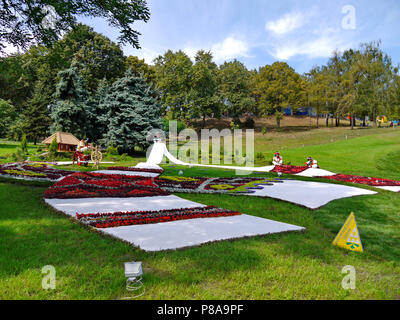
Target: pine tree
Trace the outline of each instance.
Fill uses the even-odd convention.
[[[28,138],[34,141],[35,146],[40,137],[44,137],[46,135],[51,123],[50,114],[48,107],[49,99],[49,94],[45,94],[44,91],[46,91],[46,86],[39,80],[35,86],[33,98],[28,101],[27,107],[24,113],[24,124],[23,126]]]
[[[58,76],[60,80],[56,88],[55,97],[56,101],[52,108],[51,116],[53,123],[51,130],[52,132],[59,131],[69,132],[80,138],[85,138],[89,136],[93,130],[94,124],[93,125],[90,120],[94,117],[91,113],[91,108],[87,105],[89,96],[84,84],[83,79],[79,73],[79,64],[75,58],[69,69],[59,72]]]
[[[88,135],[88,139],[96,143],[104,137],[107,132],[108,121],[106,116],[108,112],[108,105],[104,103],[105,100],[109,92],[110,88],[108,81],[104,77],[104,79],[100,81],[99,85],[95,93],[91,95],[87,103],[89,110],[89,115],[90,119],[88,119],[92,125],[92,129]]]
[[[149,144],[145,138],[151,129],[162,129],[162,120],[160,115],[161,107],[155,98],[155,92],[151,86],[142,78],[136,77],[130,68],[126,73],[124,77],[116,81],[111,87],[109,92],[103,102],[101,108],[109,110],[106,115],[104,121],[108,122],[108,130],[102,142],[107,146],[117,146],[120,152],[132,152],[135,146],[145,147]]]

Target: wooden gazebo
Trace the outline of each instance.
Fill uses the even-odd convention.
[[[74,152],[79,144],[80,141],[72,134],[71,133],[57,132],[51,136],[42,141],[43,144],[46,144],[48,150],[50,144],[51,144],[54,139],[57,139],[58,147],[58,152]]]

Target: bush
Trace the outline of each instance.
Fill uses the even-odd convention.
[[[231,130],[239,129],[241,125],[239,124],[241,123],[236,123],[233,121],[231,121],[230,126]]]
[[[244,127],[250,129],[254,129],[255,127],[255,122],[252,118],[248,117],[247,117],[244,123]]]
[[[51,158],[55,158],[58,150],[58,144],[56,138],[54,138],[49,147],[49,155]]]
[[[118,148],[112,147],[114,146],[109,146],[106,150],[107,155],[118,155],[119,153],[117,149]]]
[[[128,154],[127,153],[123,153],[120,157],[120,161],[126,161],[128,156]]]
[[[164,118],[163,120],[165,133],[168,135],[169,129],[169,121],[177,121],[177,134],[178,134],[185,129],[186,129],[186,125],[182,122],[178,120],[171,120]]]
[[[28,154],[27,143],[27,141],[26,134],[24,134],[21,141],[21,150],[26,154]]]
[[[265,127],[263,127],[261,131],[262,135],[265,135],[267,132],[267,128]]]
[[[262,152],[258,152],[255,157],[257,161],[258,160],[261,161],[265,160],[265,157],[263,153]]]
[[[16,150],[16,152],[11,154],[11,158],[13,162],[18,162],[25,161],[26,159],[26,153],[19,147],[17,147]]]

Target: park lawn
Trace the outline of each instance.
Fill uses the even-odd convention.
[[[132,247],[118,240],[104,236],[48,208],[42,198],[44,187],[4,183],[0,182],[0,283],[0,299],[119,299],[127,296],[122,262],[138,260],[144,263],[146,293],[142,299],[375,299],[399,299],[400,247],[399,231],[400,215],[397,209],[400,204],[399,194],[383,192],[378,195],[338,200],[317,211],[313,211],[284,202],[271,199],[222,195],[188,194],[178,194],[178,196],[206,204],[239,210],[244,213],[307,227],[306,233],[290,233],[215,243],[189,249],[169,252],[147,253]],[[331,245],[332,240],[349,214],[349,210],[355,210],[365,254],[350,252]],[[341,289],[342,269],[344,265],[354,265],[357,273],[357,289],[352,292]],[[50,264],[56,267],[57,290],[41,290],[41,268]]]
[[[318,210],[313,211],[288,203],[272,199],[241,196],[198,194],[177,194],[181,197],[202,203],[240,211],[244,213],[307,227],[306,233],[292,233],[220,242],[189,249],[169,252],[146,253],[118,240],[104,236],[62,215],[57,214],[45,205],[42,197],[47,184],[0,179],[0,299],[119,299],[127,296],[123,271],[123,262],[135,260],[144,262],[146,293],[142,299],[399,299],[400,275],[400,194],[385,191],[373,196],[366,196],[337,200]],[[389,129],[369,129],[362,132],[374,133],[322,144],[315,144],[322,136],[306,147],[283,149],[284,160],[300,166],[309,154],[317,158],[324,169],[338,172],[400,179],[397,166],[400,160],[400,149],[397,143],[400,131]],[[351,252],[332,246],[331,242],[351,211],[355,213],[365,254]],[[181,169],[184,176],[235,176],[236,171],[207,168],[190,168],[164,164],[165,175],[177,175]],[[40,269],[46,265],[55,265],[57,273],[57,290],[42,290],[41,283],[43,276]],[[342,289],[341,282],[344,276],[341,272],[344,265],[353,265],[356,269],[357,289],[348,291]],[[125,165],[132,165],[144,159],[129,159]],[[266,174],[253,173],[253,176],[277,176],[273,173]],[[296,179],[318,181],[325,180],[296,177]]]

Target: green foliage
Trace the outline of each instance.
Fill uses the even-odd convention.
[[[144,147],[148,146],[147,136],[153,129],[162,129],[161,107],[154,97],[156,95],[153,88],[147,84],[143,78],[135,77],[132,71],[128,70],[124,77],[113,83],[109,92],[103,102],[103,104],[108,111],[104,119],[108,122],[107,132],[102,141],[107,146],[116,146],[120,152],[133,152],[135,146]]]
[[[267,115],[274,114],[279,128],[280,126],[280,122],[283,117],[283,109],[290,106],[294,110],[302,106],[305,100],[305,93],[302,79],[298,73],[286,63],[282,62],[276,62],[271,65],[267,65],[261,68],[258,73],[253,75],[255,78],[254,82],[256,83],[255,93],[258,98],[258,106],[262,114]]]
[[[186,126],[184,122],[177,120],[170,120],[166,118],[163,119],[164,129],[167,135],[170,129],[170,121],[176,121],[177,123],[177,132],[178,134],[185,129],[186,129]]]
[[[69,132],[80,138],[84,138],[90,136],[96,124],[91,121],[94,116],[88,104],[88,93],[85,88],[83,80],[78,71],[79,65],[78,61],[74,61],[69,69],[60,72],[59,75],[60,80],[57,86],[57,90],[55,95],[56,101],[51,108],[52,110],[51,116],[53,123],[51,130],[53,132],[58,131]]]
[[[31,45],[37,43],[43,44],[50,47],[57,40],[59,36],[68,31],[75,26],[78,16],[85,16],[93,18],[104,18],[113,26],[119,29],[120,33],[119,39],[122,44],[130,44],[135,48],[139,48],[138,37],[139,33],[131,28],[134,21],[142,21],[147,22],[150,16],[146,1],[138,0],[125,1],[119,0],[108,2],[97,0],[84,1],[82,0],[77,0],[73,2],[40,0],[34,2],[26,0],[17,1],[11,0],[3,0],[0,15],[0,28],[2,31],[0,35],[0,43],[11,43],[12,45],[21,49],[26,49]],[[57,15],[57,19],[43,28],[43,22],[48,22],[49,16]],[[0,45],[0,53],[4,53],[4,45]],[[46,8],[51,4],[53,12]]]
[[[0,137],[6,137],[6,136],[9,131],[10,126],[12,122],[14,122],[17,116],[16,113],[15,108],[11,103],[11,101],[7,101],[2,99],[0,99]]]
[[[250,74],[244,65],[244,64],[236,60],[230,62],[226,62],[222,65],[220,67],[218,74],[218,81],[221,98],[224,103],[223,111],[227,111],[236,122],[241,115],[246,112],[252,112],[256,107],[254,98],[250,96],[251,91],[250,82]]]
[[[267,133],[268,131],[266,127],[263,127],[261,131],[262,135],[268,134]]]
[[[157,85],[161,92],[161,100],[164,108],[163,112],[168,107],[173,119],[180,119],[182,120],[190,118],[191,106],[189,96],[191,90],[192,68],[193,64],[189,57],[182,51],[174,52],[170,50],[155,60],[155,68]]]
[[[258,152],[257,154],[256,152],[255,159],[259,161],[265,160],[265,156],[262,152]]]
[[[106,150],[107,155],[117,155],[119,154],[117,148],[116,148],[113,146],[109,146]]]
[[[17,147],[14,153],[11,154],[11,158],[13,162],[21,162],[26,160],[26,156],[27,152],[22,149],[23,148]]]
[[[55,158],[58,151],[58,145],[57,140],[55,137],[52,142],[51,142],[49,146],[49,151],[48,149],[50,156],[50,157]]]
[[[27,138],[25,133],[22,138],[20,146],[23,152],[27,154],[28,153],[27,144]]]

